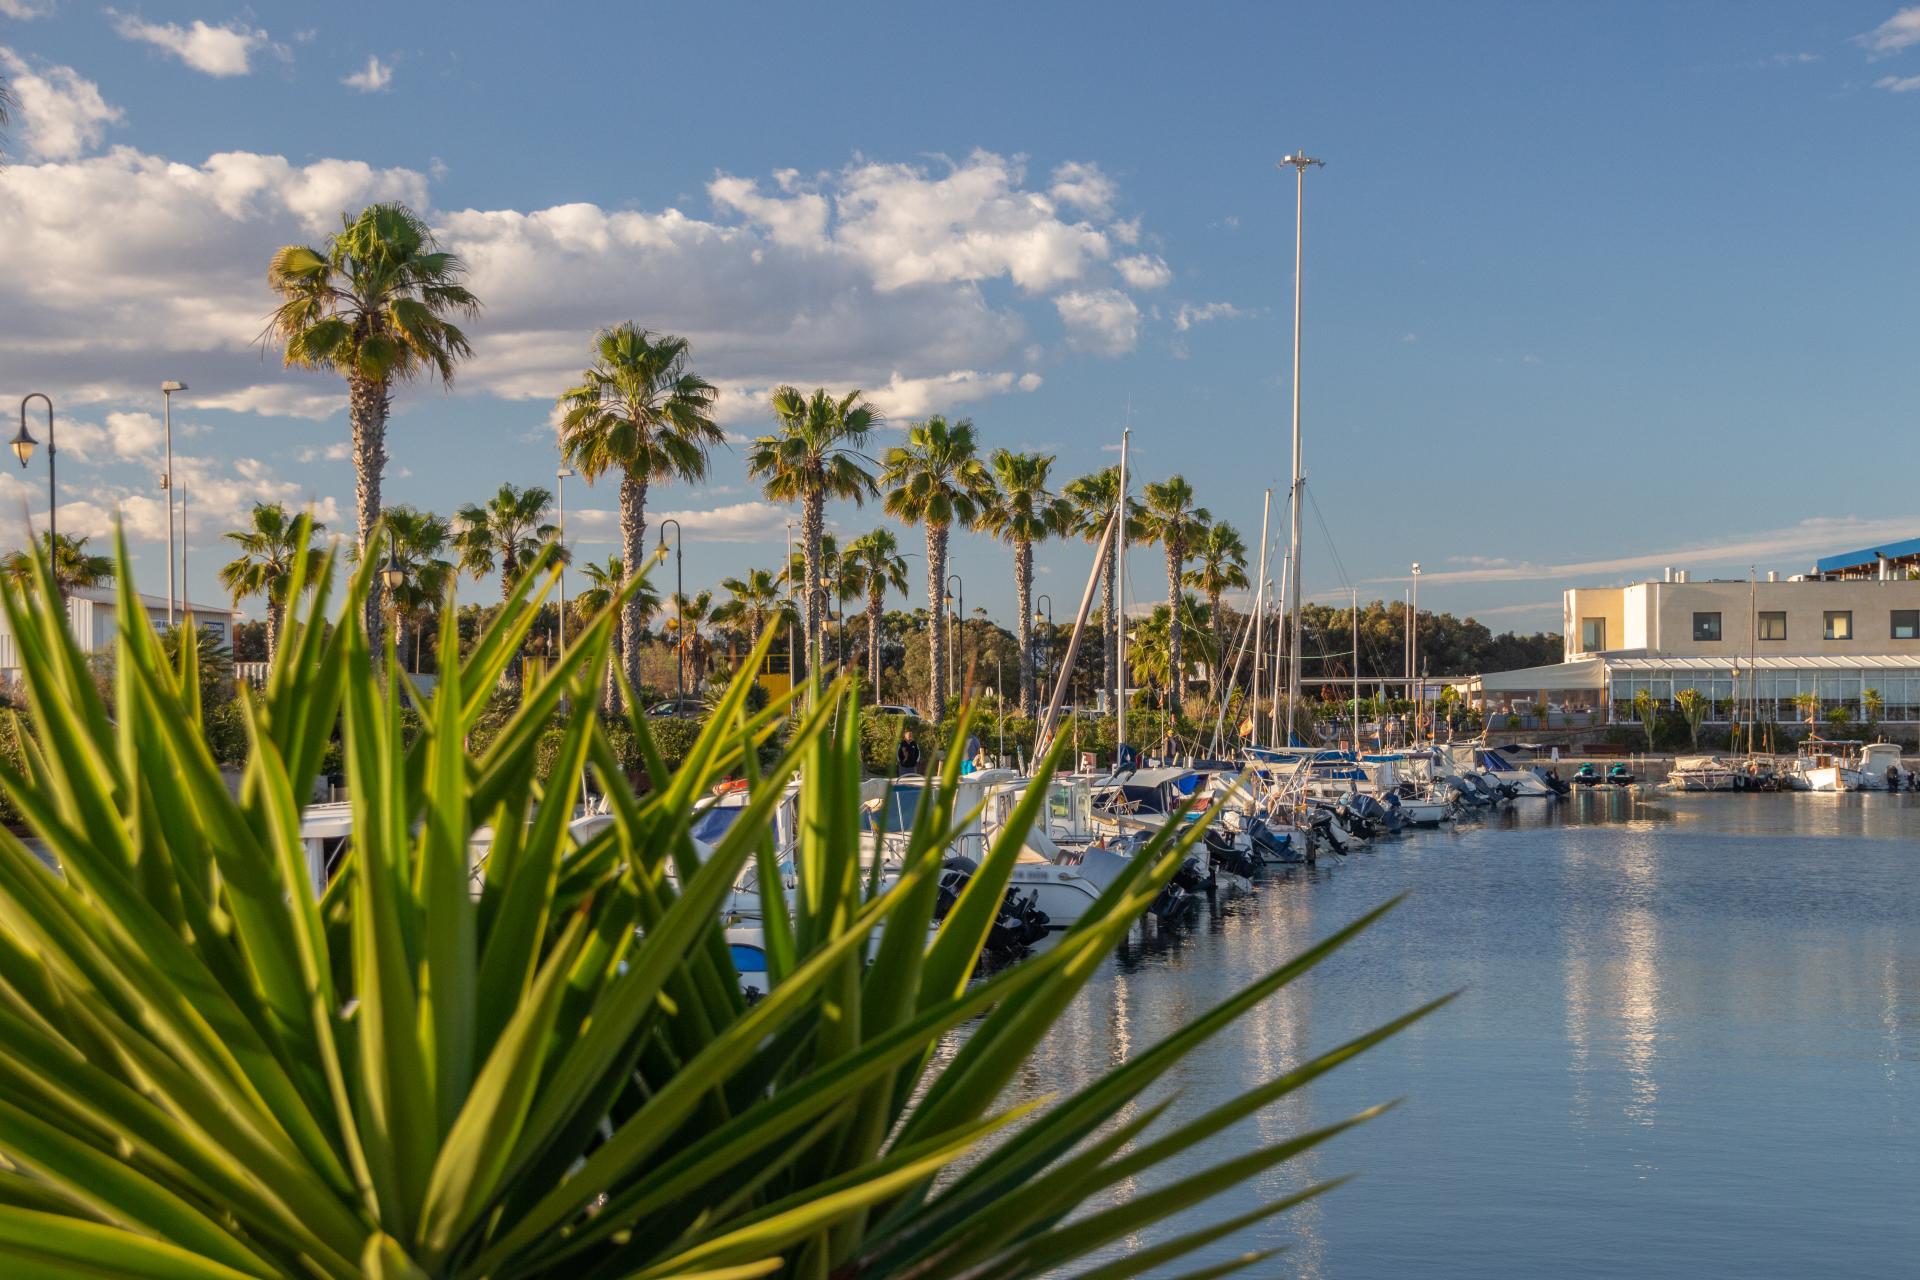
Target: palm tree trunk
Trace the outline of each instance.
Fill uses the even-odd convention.
[[[646,480],[627,472],[622,479],[620,493],[620,518],[622,545],[623,588],[642,572],[645,536]],[[627,596],[621,612],[621,652],[627,680],[636,690],[640,683],[640,660],[642,633],[645,622],[637,592]]]
[[[382,511],[381,486],[387,455],[384,447],[386,423],[391,402],[387,385],[356,375],[349,377],[349,406],[352,450],[355,469],[357,513],[357,544],[363,560],[370,552]],[[383,592],[377,573],[371,579],[365,607],[366,626],[370,639],[379,637]]]
[[[883,602],[883,585],[875,585],[869,589],[867,608],[868,656],[872,700],[880,700],[881,677],[880,636]]]
[[[283,606],[278,606],[269,598],[266,611],[267,649],[269,664],[277,661],[283,610]]]
[[[943,717],[946,698],[946,640],[944,632],[944,603],[942,594],[944,587],[948,528],[944,525],[929,524],[927,530],[927,555],[930,614],[929,656],[930,672],[930,716],[936,720]]]
[[[1019,605],[1018,634],[1019,662],[1019,703],[1021,716],[1030,719],[1035,716],[1035,687],[1033,651],[1031,590],[1033,567],[1032,541],[1021,539],[1016,543],[1015,552],[1016,593]]]
[[[809,671],[818,671],[823,665],[823,612],[824,594],[820,561],[824,528],[824,496],[818,493],[808,492],[803,503],[804,604],[806,611],[805,624]]]
[[[1184,558],[1184,549],[1177,537],[1167,543],[1167,559],[1169,590],[1168,682],[1169,688],[1169,713],[1176,713],[1180,710],[1183,690],[1181,597],[1180,576]]]

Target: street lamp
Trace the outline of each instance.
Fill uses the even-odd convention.
[[[1040,606],[1043,601],[1045,605],[1046,633],[1045,648],[1047,670],[1043,675],[1043,683],[1051,671],[1052,647],[1055,641],[1052,604],[1049,593],[1042,593],[1035,598],[1034,623],[1040,622],[1041,612]]]
[[[392,593],[405,583],[406,576],[405,568],[398,559],[397,548],[397,533],[390,530],[390,550],[388,559],[380,571],[380,578],[383,585]],[[396,600],[395,607],[397,613],[398,605]]]
[[[659,529],[658,550],[663,556],[667,524],[674,525],[675,535],[676,595],[676,697],[684,697],[684,664],[686,641],[684,630],[684,594],[682,572],[683,535],[680,524],[676,519],[669,517],[660,522]]]
[[[577,475],[573,469],[563,465],[556,472],[556,488],[559,524],[559,541],[562,553],[559,564],[559,607],[558,639],[561,650],[566,648],[566,608],[565,571],[567,560],[565,554],[566,523],[566,511],[564,499],[564,481]]]
[[[948,631],[949,693],[958,695],[957,676],[957,646],[955,636],[955,618],[960,617],[959,636],[964,637],[964,601],[964,584],[959,574],[948,575],[945,585],[945,596],[949,609]],[[937,708],[935,714],[940,714],[942,710]]]
[[[170,420],[171,396],[175,392],[188,390],[187,385],[176,380],[162,382],[165,449],[165,471],[161,478],[161,486],[167,493],[168,605],[168,623],[170,628],[175,624],[177,591],[175,575],[174,516],[173,510],[174,502]]]
[[[12,442],[12,450],[23,468],[27,466],[37,442],[28,429],[26,416],[27,404],[36,397],[44,402],[47,408],[49,491],[49,559],[55,554],[57,528],[56,515],[54,406],[50,398],[43,393],[33,392],[23,397],[20,407],[20,423],[18,433]]]

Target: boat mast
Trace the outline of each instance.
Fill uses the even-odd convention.
[[[1286,618],[1289,604],[1288,585],[1290,577],[1291,552],[1283,558],[1278,615],[1276,619],[1273,679],[1274,699],[1271,741],[1278,745],[1291,746],[1291,739],[1281,737],[1282,657],[1282,647],[1280,643],[1280,622]],[[1285,691],[1285,695],[1291,700],[1291,689]]]
[[[1351,668],[1352,682],[1353,747],[1356,757],[1360,750],[1360,724],[1358,670],[1359,647],[1358,626],[1359,620],[1357,587],[1352,589],[1352,661]]]
[[[1253,612],[1254,616],[1254,657],[1250,717],[1257,736],[1260,719],[1259,706],[1264,664],[1264,614],[1266,605],[1267,573],[1266,565],[1269,535],[1269,521],[1272,491],[1270,487],[1264,490],[1262,528]]]
[[[1289,743],[1294,729],[1294,707],[1298,699],[1301,680],[1301,574],[1300,557],[1303,486],[1301,420],[1301,349],[1304,206],[1304,175],[1307,167],[1324,165],[1324,161],[1309,157],[1302,151],[1297,150],[1279,161],[1280,168],[1293,167],[1296,172],[1296,236],[1293,345],[1292,356],[1292,455],[1290,559],[1288,590],[1292,610],[1290,631],[1288,725]]]
[[[1124,426],[1118,474],[1117,521],[1116,625],[1117,645],[1116,676],[1116,763],[1126,744],[1127,635],[1125,602],[1127,582],[1126,567],[1128,484],[1128,460],[1130,429]]]

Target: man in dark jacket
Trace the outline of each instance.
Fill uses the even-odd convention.
[[[901,774],[910,774],[918,771],[921,759],[921,751],[914,738],[912,728],[904,728],[896,754],[897,772]]]

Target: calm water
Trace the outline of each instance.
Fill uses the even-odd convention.
[[[1219,1157],[1401,1097],[1405,1105],[1179,1224],[1182,1232],[1316,1180],[1357,1171],[1357,1181],[1236,1238],[1211,1257],[1287,1243],[1292,1249],[1261,1274],[1308,1277],[1781,1276],[1917,1274],[1920,1230],[1920,796],[1582,796],[1443,833],[1412,834],[1314,872],[1271,875],[1252,896],[1216,905],[1179,936],[1138,935],[1093,983],[1041,1053],[1025,1091],[1059,1093],[1140,1048],[1314,940],[1403,890],[1409,901],[1325,964],[1224,1034],[1169,1083],[1182,1092],[1172,1117],[1190,1115],[1447,990],[1464,991],[1455,1003],[1212,1145]]]

